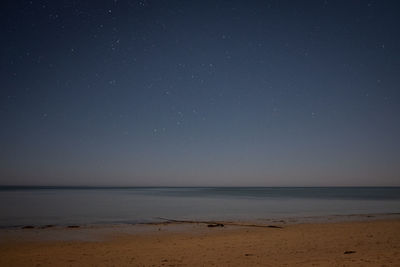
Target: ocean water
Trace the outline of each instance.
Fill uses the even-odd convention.
[[[136,223],[161,221],[161,218],[188,220],[233,220],[250,221],[299,217],[362,214],[400,213],[400,187],[131,187],[117,188],[73,187],[12,187],[2,186],[0,190],[0,227],[9,227],[25,225],[40,225],[53,224],[57,225],[111,223]]]

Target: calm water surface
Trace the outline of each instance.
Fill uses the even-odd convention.
[[[400,187],[308,187],[304,188],[296,187],[237,187],[233,188],[223,187],[186,188],[162,187],[99,188],[75,187],[0,187],[0,227],[25,225],[64,224],[120,223],[157,222],[160,217],[179,219],[208,220],[257,220],[261,219],[312,216],[387,213],[400,213]]]

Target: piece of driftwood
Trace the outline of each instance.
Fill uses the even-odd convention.
[[[207,224],[209,228],[210,227],[218,227],[216,226],[222,227],[226,225],[238,226],[251,227],[271,228],[276,228],[280,229],[284,227],[280,226],[274,225],[268,225],[250,224],[242,223],[228,222],[208,221],[204,221],[184,220],[180,220],[165,218],[161,217],[157,217],[157,219],[160,219],[166,221],[165,223],[188,223],[203,224]]]
[[[224,227],[224,224],[220,223],[216,223],[214,224],[209,224],[206,226],[211,227]]]
[[[267,225],[267,227],[272,228],[282,228],[284,227],[273,225]]]
[[[29,225],[21,227],[21,229],[34,229],[35,227],[31,225]]]
[[[48,224],[50,225],[45,225],[40,227],[40,229],[43,229],[55,227],[55,225],[54,225]]]

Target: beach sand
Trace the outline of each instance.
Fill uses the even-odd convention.
[[[306,223],[285,225],[281,228],[229,226],[208,228],[206,224],[181,224],[115,227],[73,228],[0,230],[0,266],[400,266],[400,219],[353,222],[318,223]]]

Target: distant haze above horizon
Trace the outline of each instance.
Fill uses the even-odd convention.
[[[155,1],[148,0],[135,1],[6,1],[1,11],[2,35],[0,109],[0,185],[172,186],[400,186],[400,3],[396,1]]]

